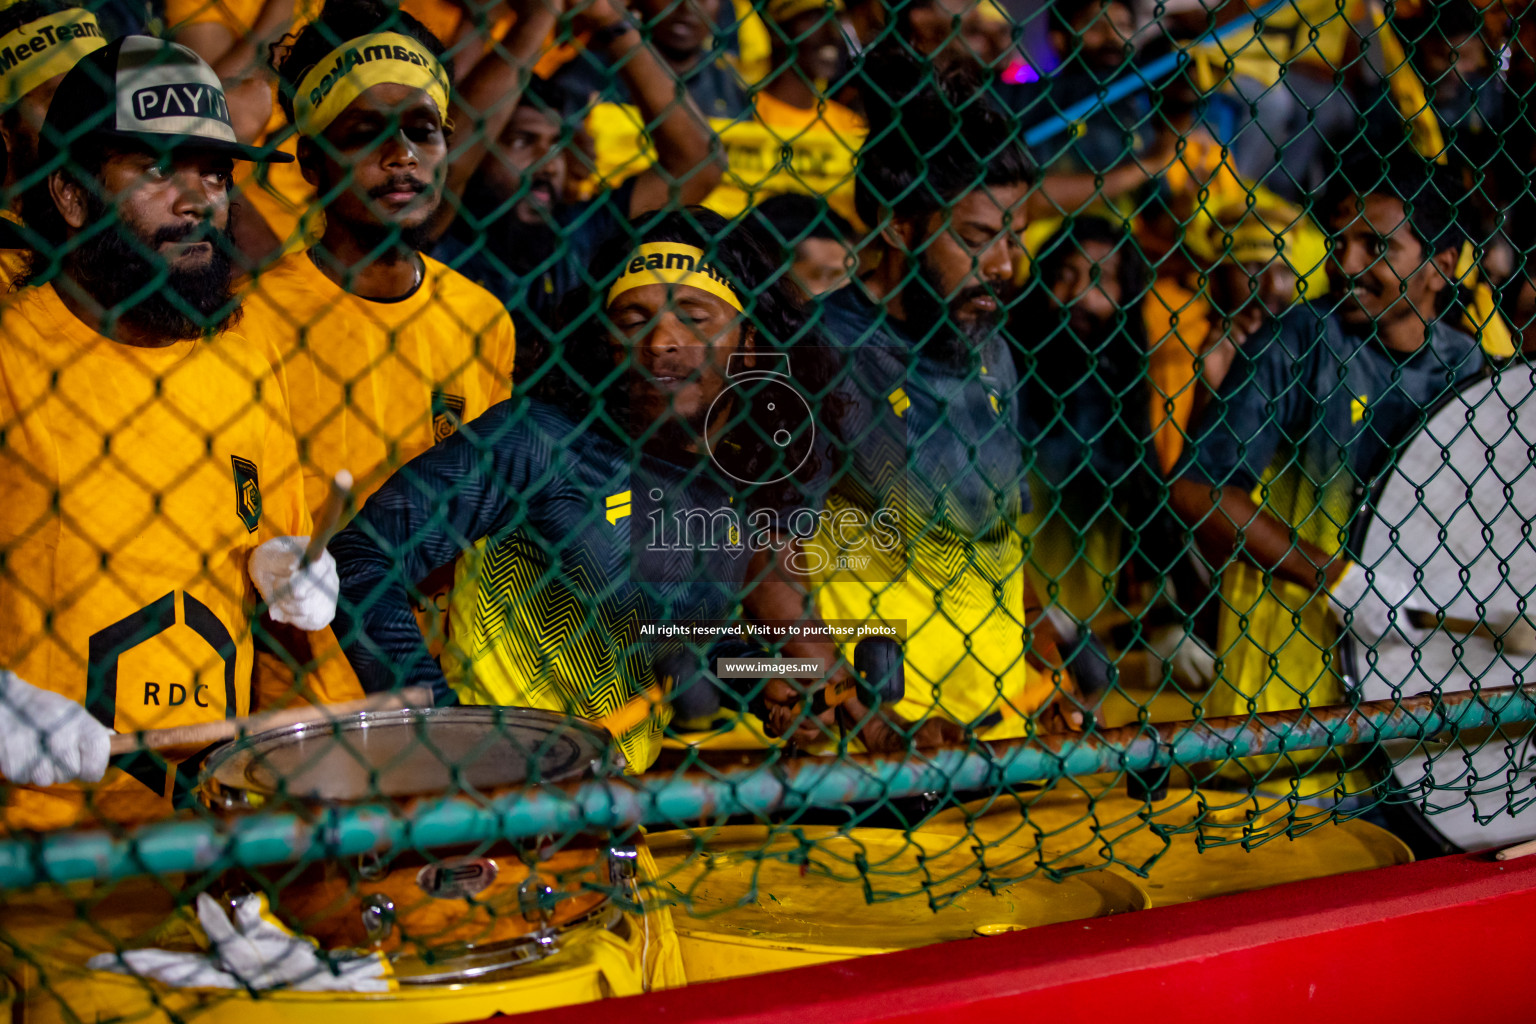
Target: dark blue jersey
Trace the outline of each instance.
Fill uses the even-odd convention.
[[[841,451],[832,459],[835,495],[842,501],[874,510],[884,506],[899,509],[913,569],[945,579],[962,567],[1008,560],[1002,549],[1018,550],[1017,519],[1029,507],[1018,382],[1013,359],[1000,334],[987,342],[967,365],[951,365],[929,355],[932,345],[919,346],[902,323],[888,316],[855,285],[838,291],[822,303],[821,329],[847,364],[837,391],[842,400],[839,420],[829,425]]]
[[[1397,451],[1454,392],[1482,373],[1485,363],[1476,340],[1440,321],[1430,326],[1426,344],[1411,355],[1392,351],[1373,339],[1348,334],[1339,320],[1317,306],[1301,306],[1245,342],[1219,392],[1196,425],[1174,475],[1220,486],[1237,486],[1249,491],[1264,483],[1264,505],[1307,540],[1331,552],[1340,548],[1375,480],[1395,462]]]
[[[726,491],[703,460],[685,452],[686,465],[655,458],[545,403],[515,399],[498,405],[404,467],[368,501],[355,521],[330,544],[344,580],[337,631],[366,690],[375,691],[400,683],[432,685],[444,697],[450,684],[461,701],[545,708],[573,714],[609,725],[633,771],[653,762],[668,712],[653,669],[658,657],[675,646],[646,637],[641,626],[657,620],[718,622],[734,614],[751,554],[743,540],[751,535],[741,496]],[[411,610],[409,587],[462,556],[451,604],[449,643],[441,665],[429,656]]]
[[[822,301],[820,328],[846,364],[838,389],[841,405],[829,424],[834,446],[826,523],[815,545],[818,607],[827,619],[882,622],[906,631],[906,697],[896,709],[910,720],[936,714],[961,722],[982,724],[989,738],[1021,735],[1028,715],[1053,696],[1052,681],[1025,664],[1024,536],[1018,520],[1030,506],[1015,365],[1001,335],[954,359],[934,356],[932,342],[921,347],[906,325],[890,317],[854,284]]]

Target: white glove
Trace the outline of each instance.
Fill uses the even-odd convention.
[[[381,953],[323,959],[312,941],[293,935],[268,915],[264,896],[248,896],[236,901],[233,924],[218,902],[205,893],[197,897],[198,918],[212,945],[209,954],[146,949],[97,955],[87,962],[88,968],[147,977],[175,987],[271,989],[281,987],[294,991],[386,992],[391,989],[390,968]]]
[[[1415,589],[1415,584],[1379,567],[1370,571],[1370,580],[1365,569],[1351,561],[1339,581],[1329,590],[1329,604],[1337,620],[1367,646],[1373,646],[1395,629],[1411,641],[1423,632],[1410,625],[1407,615],[1407,599]]]
[[[267,605],[273,621],[289,624],[308,632],[324,629],[334,618],[339,590],[339,579],[335,559],[325,550],[315,562],[300,570],[302,555],[311,538],[304,536],[284,536],[263,543],[251,553],[247,571]]]
[[[1153,630],[1147,640],[1147,646],[1158,658],[1170,666],[1173,679],[1180,685],[1192,689],[1207,689],[1214,683],[1216,675],[1215,658],[1198,638],[1182,626],[1170,625]]]
[[[83,706],[67,697],[30,685],[8,670],[0,670],[0,774],[13,783],[46,786],[73,781],[98,782],[106,771],[113,732],[95,720]]]

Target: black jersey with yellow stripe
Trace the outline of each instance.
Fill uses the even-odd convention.
[[[938,585],[977,568],[994,578],[1018,571],[1017,563],[1003,564],[1018,547],[1017,518],[1030,507],[1016,369],[1000,334],[981,345],[964,367],[936,358],[855,286],[840,290],[823,304],[822,331],[844,359],[846,368],[837,390],[841,401],[832,430],[836,440],[832,505],[861,505],[872,515],[884,506],[898,512],[904,545],[895,567],[914,570]]]
[[[1443,403],[1482,373],[1487,365],[1475,339],[1442,321],[1429,325],[1424,346],[1412,353],[1391,352],[1378,338],[1357,336],[1320,305],[1304,305],[1273,322],[1242,347],[1218,394],[1194,428],[1175,475],[1218,486],[1238,486],[1250,492],[1265,484],[1264,506],[1307,540],[1332,552],[1360,518],[1357,513],[1377,480],[1394,462],[1399,449]]]
[[[538,401],[515,399],[495,407],[401,469],[331,544],[343,581],[337,632],[366,690],[425,684],[468,703],[533,707],[573,714],[604,724],[613,732],[631,772],[643,770],[654,760],[669,713],[654,665],[677,643],[648,635],[647,622],[722,621],[735,609],[750,557],[738,495],[728,492],[700,457],[687,452],[688,465],[667,461]],[[409,587],[462,555],[451,605],[449,642],[441,664],[429,656],[411,611]]]
[[[984,729],[987,739],[1023,735],[1029,715],[1054,693],[1049,675],[1033,671],[1025,660],[1024,539],[1019,519],[1030,507],[1016,368],[1002,336],[996,336],[953,362],[928,353],[902,322],[892,319],[854,285],[823,301],[821,329],[845,362],[835,414],[829,419],[834,448],[823,529],[807,544],[819,610],[826,619],[884,623],[905,636],[906,694],[896,710],[911,720],[937,714]]]

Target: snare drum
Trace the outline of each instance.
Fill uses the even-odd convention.
[[[633,859],[598,837],[582,836],[558,842],[496,843],[427,852],[408,851],[316,864],[299,869],[284,865],[251,872],[255,877],[229,878],[230,888],[255,887],[277,894],[270,903],[285,923],[330,947],[377,948],[389,953],[402,982],[428,983],[477,977],[541,958],[558,949],[561,935],[579,926],[613,926],[621,916],[609,893],[626,878]],[[222,748],[210,757],[201,788],[206,801],[224,810],[296,804],[305,811],[375,799],[392,799],[408,814],[415,803],[462,791],[488,797],[522,787],[587,779],[607,769],[608,733],[589,722],[539,710],[493,706],[362,713],[344,720],[272,730]]]
[[[270,990],[252,994],[243,990],[174,988],[141,978],[86,968],[89,957],[119,948],[153,947],[191,954],[202,948],[183,914],[174,914],[177,890],[196,881],[170,877],[162,879],[131,879],[103,885],[78,884],[8,893],[3,913],[6,938],[25,954],[25,962],[0,963],[0,1009],[11,1024],[77,1024],[81,1021],[132,1021],[136,1024],[427,1024],[452,1024],[642,993],[647,988],[646,945],[655,946],[656,930],[630,914],[618,930],[570,929],[561,935],[561,952],[496,977],[478,978],[474,984],[407,985],[390,992],[347,993]],[[15,988],[12,1005],[6,1005],[5,985]]]
[[[973,844],[942,834],[868,828],[730,826],[717,829],[653,833],[646,840],[658,863],[657,892],[669,893],[688,983],[765,972],[1123,912],[1147,907],[1148,897],[1132,881],[1102,872],[1084,873],[1055,882],[1039,877],[987,891]],[[1002,844],[986,849],[985,860],[993,878],[1030,873],[1035,863],[1031,852]]]

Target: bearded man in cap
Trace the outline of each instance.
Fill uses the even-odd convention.
[[[252,665],[249,609],[259,591],[274,619],[319,629],[334,615],[337,576],[329,554],[306,566],[301,557],[310,528],[286,402],[261,339],[233,333],[240,311],[231,283],[229,187],[234,161],[262,159],[262,152],[236,143],[219,79],[190,49],[132,35],[86,55],[61,81],[43,128],[39,183],[27,197],[28,227],[44,240],[19,291],[0,314],[0,533],[0,769],[10,786],[0,809],[4,828],[48,829],[88,820],[140,821],[168,813],[182,782],[174,764],[139,753],[108,761],[111,733],[194,724],[250,712]]]

